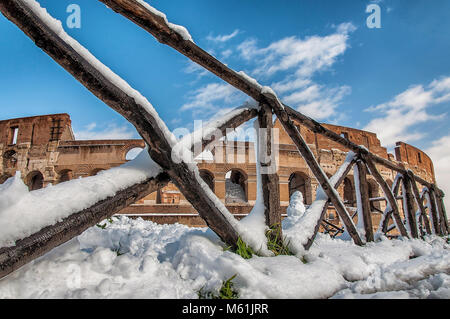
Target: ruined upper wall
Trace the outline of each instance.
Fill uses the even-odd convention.
[[[396,142],[395,153],[397,161],[405,165],[409,169],[419,172],[419,176],[430,174],[433,178],[433,182],[435,182],[434,167],[433,163],[430,157],[425,153],[421,150],[413,146],[403,142]]]
[[[326,128],[346,138],[357,145],[363,145],[371,152],[381,157],[403,165],[408,169],[412,170],[419,176],[430,182],[435,182],[434,169],[432,161],[429,156],[419,149],[404,142],[398,142],[395,151],[395,157],[387,152],[386,148],[382,146],[380,141],[375,133],[365,131],[357,129],[342,126],[327,124],[321,124]],[[332,150],[336,149],[346,152],[349,150],[340,144],[335,142],[320,134],[316,134],[304,126],[297,124],[300,132],[313,151],[320,159],[321,150]],[[277,119],[274,127],[279,129],[280,144],[292,145],[294,144]]]
[[[64,113],[65,114],[56,114],[21,118],[11,119],[0,121],[0,144],[2,144],[6,147],[18,144],[27,143],[31,145],[45,145],[51,141],[60,140],[75,140],[72,132],[70,116]],[[15,141],[14,137],[15,133],[17,137]]]

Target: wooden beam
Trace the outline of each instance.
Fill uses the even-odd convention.
[[[421,217],[427,233],[432,234],[430,225],[428,217],[426,213],[426,210],[423,204],[423,201],[421,197],[416,183],[414,179],[412,171],[408,171],[408,176],[410,177],[413,194],[415,198],[416,203],[421,213]]]
[[[169,182],[169,177],[165,172],[155,177],[118,192],[113,197],[109,197],[97,203],[90,207],[72,215],[53,225],[44,228],[38,232],[26,238],[17,241],[14,247],[0,248],[0,278],[4,277],[26,264],[50,251],[52,249],[79,235],[87,229],[110,217],[156,190]]]
[[[322,221],[325,221],[325,217],[329,206],[331,202],[329,198],[323,207],[320,218],[317,223],[315,227],[313,235],[310,237],[304,247],[307,250],[309,250],[313,243],[318,232],[319,232],[320,226]],[[339,187],[344,181],[346,177],[352,168],[356,161],[357,160],[353,160],[347,167],[343,173],[334,185],[335,190],[336,189],[340,188]]]
[[[261,170],[262,187],[265,209],[266,225],[270,228],[275,228],[278,234],[278,238],[282,239],[281,215],[279,186],[279,178],[277,172],[276,161],[275,154],[272,149],[272,145],[274,145],[273,132],[272,111],[268,105],[262,105],[258,117],[259,126],[261,130],[258,135],[260,139],[259,144],[259,154],[258,158],[260,162]],[[262,134],[264,129],[265,134]]]
[[[355,189],[356,192],[359,192],[359,197],[357,193],[357,199],[359,202],[359,208],[357,208],[362,210],[358,214],[358,219],[362,217],[362,220],[365,232],[366,241],[370,242],[374,241],[373,227],[372,226],[371,211],[369,199],[369,193],[367,177],[367,170],[365,164],[361,160],[357,160],[355,168],[356,167],[358,174],[357,178],[358,178],[359,189]]]
[[[349,235],[357,245],[362,245],[363,243],[358,233],[354,224],[337,192],[331,184],[328,178],[316,160],[312,152],[280,102],[270,93],[265,96],[271,103],[273,111],[274,111],[283,127],[290,137],[296,146],[305,161],[318,181],[323,190],[334,206]]]
[[[441,195],[443,192],[437,190],[436,187],[433,187],[433,192],[435,196],[437,209],[438,210],[439,218],[439,228],[442,235],[447,235],[449,234],[448,229],[448,222],[444,204],[443,201],[443,196]]]
[[[427,187],[424,193],[424,196],[426,196],[428,202],[427,204],[429,208],[429,212],[431,217],[432,228],[436,234],[440,235],[440,229],[439,214],[437,209],[437,205],[434,191]]]
[[[138,103],[133,95],[125,91],[93,64],[66,42],[57,34],[24,2],[17,0],[0,0],[0,9],[5,17],[14,23],[44,51],[78,80],[83,85],[106,104],[126,118],[137,130],[149,147],[150,157],[168,173],[172,181],[205,221],[208,226],[227,244],[234,247],[238,240],[239,235],[230,222],[218,206],[214,194],[205,192],[202,187],[201,181],[197,179],[189,164],[182,161],[176,164],[172,159],[172,146],[166,138],[164,128],[156,114],[150,113],[146,107]]]
[[[412,193],[412,184],[414,181],[407,175],[403,177],[403,188],[404,204],[403,206],[406,219],[409,226],[409,230],[412,238],[419,238],[417,223],[416,216],[415,211],[416,213],[414,202],[414,197]]]
[[[403,224],[400,214],[399,208],[393,192],[378,170],[376,166],[372,160],[366,156],[362,156],[371,174],[380,186],[382,189],[389,205],[392,210],[391,215],[392,213],[394,220],[395,218],[395,223],[401,236],[408,238],[408,235],[406,229]],[[386,234],[386,230],[388,219],[385,215],[386,223],[383,223],[382,230]],[[397,185],[392,185],[398,190],[398,182]]]

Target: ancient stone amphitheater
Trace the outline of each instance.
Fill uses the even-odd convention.
[[[0,121],[0,154],[2,158],[0,169],[0,184],[19,171],[30,190],[34,190],[73,179],[95,175],[99,172],[125,163],[129,152],[137,148],[144,148],[143,140],[76,140],[72,131],[70,116],[65,113],[13,119]],[[201,176],[232,213],[239,217],[245,216],[250,210],[256,199],[256,168],[253,142],[225,141],[217,145],[209,157],[203,157],[198,160]],[[284,213],[289,203],[290,196],[296,191],[300,191],[303,195],[305,205],[311,204],[315,197],[318,185],[313,175],[280,124],[276,121],[275,125],[279,135],[278,154],[277,159],[281,205]],[[204,225],[203,221],[174,185],[170,184],[125,209],[120,213],[134,217],[140,217],[160,223],[181,223],[194,226]],[[434,170],[432,160],[421,150],[402,142],[398,142],[395,149],[395,155],[388,153],[374,133],[346,127],[324,124],[326,128],[344,136],[359,145],[363,145],[373,153],[412,170],[415,174],[429,182],[435,183]],[[345,159],[347,149],[313,132],[298,124],[299,129],[327,175],[332,176]],[[374,220],[385,207],[382,192],[377,183],[369,175],[369,192]],[[356,206],[353,177],[350,173],[338,190],[348,207]],[[382,166],[377,166],[383,176],[391,186],[396,173]],[[338,225],[339,221],[333,209],[329,209],[327,219]]]

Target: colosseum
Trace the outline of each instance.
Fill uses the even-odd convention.
[[[76,140],[72,131],[70,115],[66,114],[54,114],[40,116],[12,119],[0,121],[0,153],[2,157],[2,164],[0,168],[0,184],[20,171],[25,184],[32,190],[43,188],[50,184],[62,183],[75,178],[82,178],[95,175],[99,172],[122,164],[129,160],[127,154],[135,149],[144,147],[144,142],[138,139],[124,140]],[[201,175],[218,197],[237,218],[244,216],[250,211],[256,200],[256,168],[253,142],[222,141],[216,148],[213,157],[224,156],[220,159],[203,157],[197,160]],[[278,129],[279,139],[277,161],[277,167],[282,213],[286,211],[290,197],[296,191],[301,191],[305,205],[311,204],[315,197],[318,186],[317,181],[280,124],[276,122],[273,126]],[[133,217],[140,217],[160,223],[173,223],[177,222],[193,226],[204,225],[203,221],[174,185],[169,183],[167,186],[126,208],[120,213]],[[325,124],[327,128],[368,149],[377,155],[410,169],[416,174],[429,182],[435,182],[434,170],[432,160],[421,150],[402,142],[396,144],[395,155],[388,153],[374,133],[347,127]],[[297,126],[328,177],[333,175],[345,159],[347,150],[340,145],[312,132],[303,126]],[[374,220],[384,210],[385,202],[379,199],[383,195],[377,183],[369,175],[369,190]],[[348,207],[356,206],[353,177],[350,173],[338,190]],[[377,166],[383,176],[391,186],[395,176],[394,172],[382,166]],[[327,219],[339,223],[338,218],[333,209],[329,209]],[[236,161],[236,154],[240,154],[241,159]]]

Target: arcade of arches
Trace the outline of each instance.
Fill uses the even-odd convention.
[[[86,141],[76,140],[72,132],[70,116],[65,113],[0,121],[0,154],[2,158],[2,164],[0,168],[0,183],[4,182],[18,171],[31,191],[53,184],[66,182],[72,179],[93,176],[104,170],[123,164],[137,154],[145,145],[142,140],[92,140]],[[236,217],[241,217],[250,211],[256,199],[256,169],[253,143],[247,142],[223,142],[215,147],[216,151],[212,159],[198,161],[199,173],[205,184],[227,207]],[[279,123],[275,121],[275,128],[279,130],[279,151],[277,160],[281,206],[284,212],[289,203],[290,196],[296,191],[302,192],[304,204],[311,205],[316,195],[318,185],[312,173]],[[196,216],[196,212],[174,185],[170,184],[125,209],[121,213],[141,217],[163,223],[178,222],[193,225],[204,225],[203,220]],[[372,152],[388,160],[401,164],[426,180],[434,183],[434,171],[431,159],[422,151],[408,144],[398,142],[394,155],[387,152],[374,133],[346,127],[324,124],[327,128],[344,135],[357,144],[364,145]],[[331,177],[344,162],[347,150],[322,136],[314,133],[298,124],[300,131],[326,174]],[[350,174],[338,189],[347,206],[355,207],[356,203],[353,178]],[[371,176],[368,176],[370,197],[375,198],[383,196],[378,185]],[[383,167],[379,167],[381,174],[391,184],[395,177],[393,172]],[[381,201],[371,201],[371,208],[374,213],[384,210],[385,203]],[[240,151],[240,162],[235,164],[236,152]],[[330,219],[338,218],[331,210],[328,215]],[[16,138],[10,137],[13,127]]]

